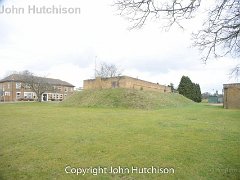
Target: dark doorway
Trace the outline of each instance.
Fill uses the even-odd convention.
[[[47,94],[43,94],[43,101],[47,101]]]

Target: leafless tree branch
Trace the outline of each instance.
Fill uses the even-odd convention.
[[[236,65],[230,72],[229,75],[229,79],[235,78],[238,82],[238,78],[240,75],[240,64]]]
[[[131,29],[136,28],[140,28],[145,24],[148,19],[152,19],[152,18],[165,20],[166,22],[167,23],[162,26],[167,28],[173,26],[171,25],[176,24],[181,27],[180,22],[180,21],[184,19],[188,19],[192,17],[194,11],[200,6],[201,0],[176,0],[170,1],[164,0],[160,1],[154,0],[118,0],[114,2],[114,6],[118,8],[117,9],[120,15],[125,17],[133,23]]]
[[[54,90],[52,85],[47,82],[46,78],[38,77],[39,76],[34,76],[30,71],[26,70],[22,72],[19,72],[20,75],[22,75],[21,78],[22,86],[27,87],[29,87],[32,91],[36,93],[37,97],[39,102],[41,102],[41,97],[43,93],[48,91],[52,91]]]
[[[199,48],[199,50],[203,52],[204,56],[202,58],[203,61],[206,62],[212,54],[215,57],[221,57],[225,56],[229,54],[234,57],[239,57],[240,53],[240,38],[239,40],[240,32],[240,0],[221,0],[213,9],[209,10],[208,18],[205,22],[202,29],[197,32],[193,34],[194,46]]]
[[[121,75],[121,71],[116,65],[112,64],[108,64],[104,62],[103,63],[102,62],[97,70],[96,68],[96,76],[99,77],[104,78],[113,77],[117,77]]]
[[[222,57],[227,55],[231,55],[233,57],[240,57],[240,0],[216,0],[215,5],[208,10],[208,18],[203,25],[202,29],[197,32],[192,34],[193,40],[193,46],[198,48],[203,54],[202,59],[205,64],[210,57]],[[121,16],[125,17],[133,23],[130,29],[137,28],[142,28],[146,24],[148,20],[153,18],[159,20],[163,28],[168,30],[175,24],[182,28],[181,21],[196,16],[196,12],[199,8],[201,4],[202,0],[171,0],[173,1],[165,0],[116,0],[114,5]],[[235,69],[239,70],[239,65]]]

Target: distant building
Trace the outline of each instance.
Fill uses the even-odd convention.
[[[240,109],[240,83],[235,83],[233,84],[225,84],[223,85],[224,91],[224,108],[230,109],[233,108]]]
[[[223,99],[221,95],[212,95],[208,96],[208,103],[215,103],[213,104],[223,103]]]
[[[123,88],[134,89],[150,91],[155,91],[164,93],[165,92],[171,92],[171,87],[165,86],[166,85],[161,85],[157,83],[154,83],[127,76],[118,76],[120,77],[102,78],[99,77],[95,79],[84,80],[84,84],[83,89],[102,89],[119,88]]]
[[[208,103],[218,103],[218,97],[216,96],[209,96],[208,99]]]
[[[22,101],[20,100],[27,101],[32,101],[37,100],[36,94],[30,87],[22,86],[22,75],[17,74],[13,74],[9,76],[8,76],[0,81],[0,101],[4,102],[13,101]],[[67,82],[57,79],[39,77],[38,78],[44,79],[47,83],[51,85],[53,90],[52,91],[44,92],[42,95],[42,101],[60,101],[62,100],[67,96],[73,93],[74,89],[73,85]]]

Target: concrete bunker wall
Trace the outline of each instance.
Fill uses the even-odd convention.
[[[224,85],[224,108],[230,108],[228,109],[235,108],[240,109],[240,84],[228,84]]]
[[[171,88],[166,86],[155,83],[153,83],[146,81],[130,77],[126,76],[119,76],[121,77],[105,78],[95,78],[97,79],[84,80],[84,89],[101,89],[118,88],[123,88],[134,89],[151,91],[166,92],[171,92]]]

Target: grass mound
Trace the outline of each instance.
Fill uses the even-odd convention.
[[[102,107],[111,108],[116,107],[120,108],[141,109],[158,109],[164,107],[181,106],[186,105],[194,103],[193,102],[181,95],[173,93],[164,93],[145,91],[129,89],[116,88],[118,89],[113,89],[91,90],[86,90],[78,92],[71,96],[69,98],[62,102],[62,105],[70,106],[91,107]]]

